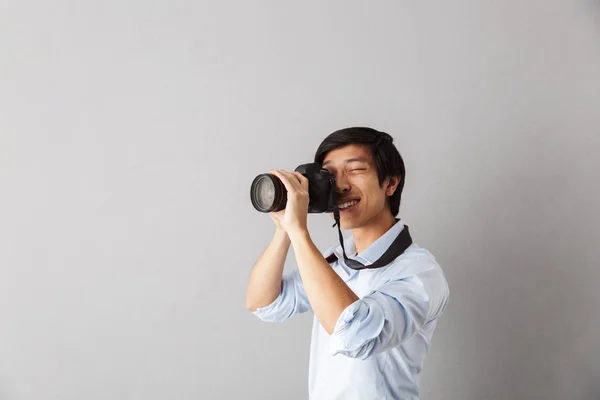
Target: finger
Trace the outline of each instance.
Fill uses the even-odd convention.
[[[275,170],[278,172],[282,175],[287,179],[289,183],[296,191],[301,190],[302,187],[297,177],[293,174],[284,170]]]
[[[292,172],[298,179],[301,185],[304,189],[308,190],[309,182],[307,178],[304,175],[297,171],[293,171],[295,172]]]
[[[299,178],[293,173],[281,170],[277,170],[281,175],[287,178],[290,188],[286,187],[290,195],[297,194],[304,194],[308,195],[308,191],[307,186],[305,188],[299,180]]]
[[[288,192],[292,192],[296,191],[296,187],[294,186],[292,181],[290,180],[288,176],[284,174],[284,171],[280,170],[271,170],[269,172],[276,176],[281,180],[285,187]]]
[[[289,172],[284,170],[280,171],[280,172],[286,176],[290,181],[291,182],[295,184],[300,184],[301,182],[294,172]]]
[[[300,182],[304,182],[304,181],[308,182],[308,178],[304,175],[301,173],[297,171],[294,171],[293,174],[297,176]]]
[[[308,180],[305,184],[304,182],[305,178],[301,173],[297,172],[296,171],[292,172],[283,171],[283,173],[287,175],[297,191],[303,191],[308,192]]]

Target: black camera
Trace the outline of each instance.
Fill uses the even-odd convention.
[[[309,180],[309,198],[308,213],[315,213],[332,212],[337,209],[337,198],[335,178],[329,171],[323,168],[317,163],[309,163],[298,166],[295,171],[299,172]],[[276,175],[265,173],[259,175],[253,180],[250,191],[251,202],[257,211],[265,213],[278,211],[284,209],[287,203],[287,191],[281,180]]]

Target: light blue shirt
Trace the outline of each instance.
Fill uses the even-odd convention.
[[[339,258],[330,265],[359,298],[342,312],[331,335],[326,332],[315,316],[313,323],[309,368],[309,396],[311,400],[354,400],[419,399],[419,377],[438,319],[446,308],[449,295],[449,288],[443,272],[431,253],[413,243],[389,265],[376,269],[352,270],[345,265],[340,244],[331,247],[322,255],[326,257],[333,253]],[[280,294],[271,304],[256,310],[254,314],[264,321],[279,322],[287,320],[295,314],[312,310],[305,292],[299,272],[296,268],[283,276]],[[387,249],[404,227],[401,219],[382,236],[357,256],[353,236],[344,239],[347,256],[366,264],[374,263]]]

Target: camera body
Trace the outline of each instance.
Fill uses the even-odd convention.
[[[337,196],[335,178],[330,172],[323,168],[317,163],[307,163],[297,167],[295,171],[299,172],[308,179],[309,200],[308,213],[314,213],[333,212],[337,207]],[[285,208],[287,203],[287,190],[281,181],[277,176],[265,173],[257,176],[253,181],[251,186],[250,195],[253,206],[257,211],[265,213],[279,211]]]
[[[329,171],[323,168],[317,163],[309,163],[298,166],[295,171],[299,172],[309,180],[309,200],[308,213],[314,213],[333,212],[337,206],[337,198],[335,178]]]

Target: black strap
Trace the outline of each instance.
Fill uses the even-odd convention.
[[[387,265],[404,252],[413,242],[409,232],[408,226],[404,224],[404,228],[380,258],[370,265],[365,265],[356,260],[350,259],[346,256],[343,240],[343,238],[339,224],[339,216],[336,216],[336,223],[338,226],[339,235],[345,261],[345,264],[350,268],[356,270],[380,268]],[[330,263],[331,263],[337,260],[337,256],[333,253],[325,259]],[[396,222],[400,221],[396,218]]]

